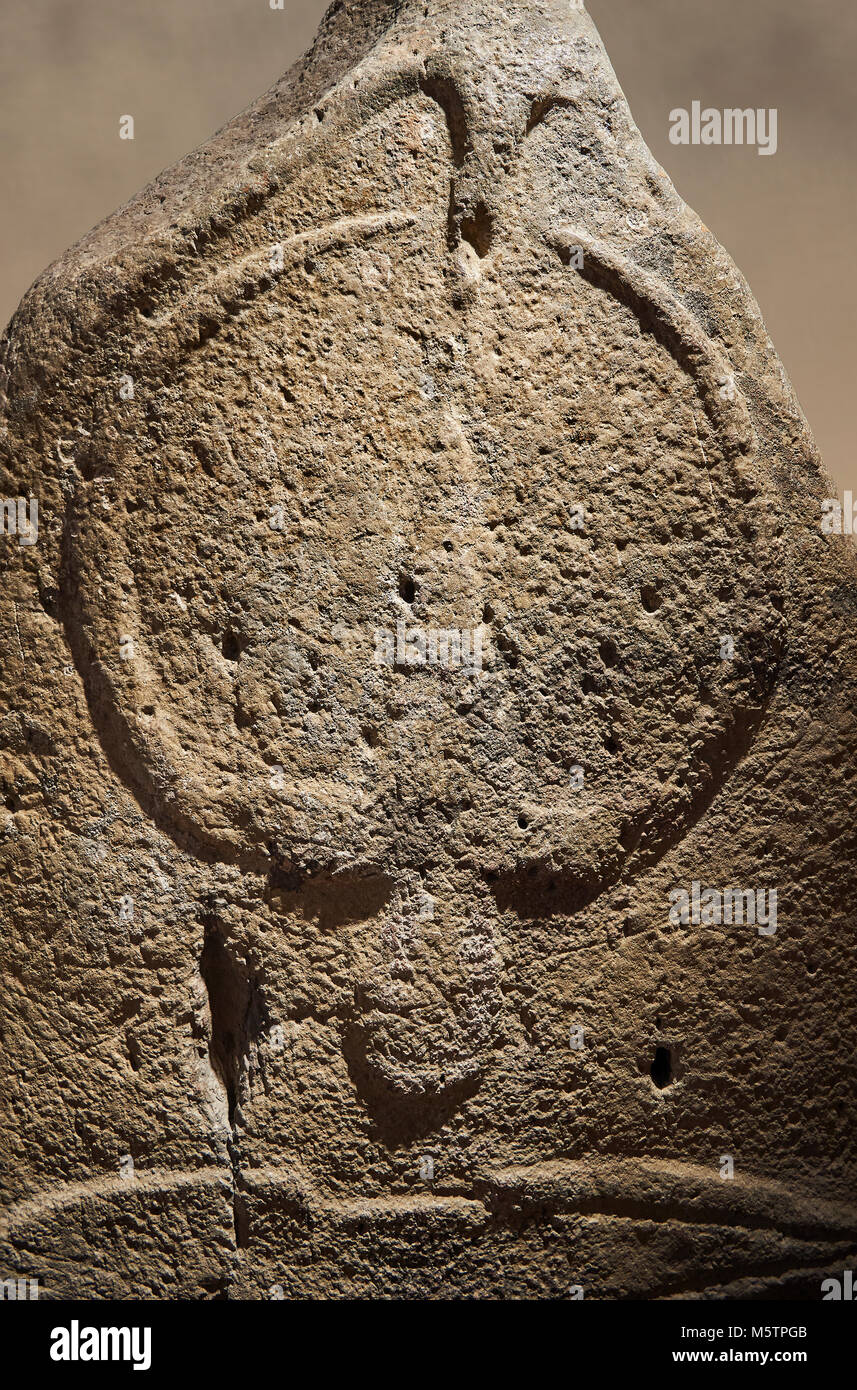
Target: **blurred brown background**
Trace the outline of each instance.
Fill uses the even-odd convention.
[[[587,0],[639,125],[655,155],[748,277],[837,486],[857,488],[851,400],[857,362],[857,282],[854,229],[857,206],[857,122],[854,115],[857,8],[853,0],[623,0]],[[273,82],[312,40],[327,0],[286,0],[284,11],[271,10],[267,0],[152,0],[135,7],[99,0],[1,0],[0,19],[0,322],[5,323],[31,281],[50,261],[168,165],[199,144]],[[669,111],[697,100],[715,107],[778,107],[779,152],[762,158],[752,147],[674,147],[668,142]],[[135,140],[119,140],[119,117],[135,116]]]

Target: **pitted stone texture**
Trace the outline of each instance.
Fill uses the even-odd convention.
[[[590,1297],[810,1295],[854,1245],[853,961],[853,553],[820,534],[818,499],[831,490],[746,284],[645,150],[588,16],[564,2],[335,4],[312,51],[265,99],[92,234],[33,286],[2,340],[6,400],[38,399],[38,408],[4,414],[3,489],[41,499],[40,544],[4,547],[3,862],[10,881],[4,953],[9,989],[5,1262],[58,1297],[453,1296],[560,1296],[579,1283]],[[778,890],[778,932],[669,922],[670,892],[693,883]],[[481,662],[429,663],[421,647],[435,633],[459,635]],[[666,1085],[651,1076],[656,1047],[670,1053]],[[721,1155],[734,1156],[735,1185],[719,1180]]]

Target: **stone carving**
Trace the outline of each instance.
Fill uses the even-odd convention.
[[[568,2],[334,4],[314,48],[267,98],[94,233],[32,287],[4,337],[3,486],[40,498],[41,544],[4,550],[4,865],[9,878],[10,1132],[4,1262],[61,1296],[263,1297],[272,1286],[300,1296],[560,1296],[572,1284],[597,1297],[808,1292],[855,1246],[852,1065],[837,1041],[856,1014],[845,973],[855,954],[847,861],[854,774],[850,552],[820,536],[817,500],[830,488],[747,287],[643,146],[588,16]],[[780,926],[770,933],[670,917],[670,891],[692,883],[777,890]]]

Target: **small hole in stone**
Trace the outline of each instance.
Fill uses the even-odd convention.
[[[191,448],[206,475],[211,478],[216,478],[216,459],[206,441],[197,439],[192,441]]]
[[[614,642],[609,638],[601,641],[599,645],[599,653],[604,664],[609,667],[615,666],[618,659],[618,650]]]
[[[672,1078],[672,1062],[670,1049],[662,1046],[657,1046],[650,1070],[650,1075],[655,1086],[659,1089],[663,1089],[668,1086]]]
[[[241,654],[241,646],[237,635],[229,629],[224,635],[221,648],[224,658],[231,662],[237,662]]]
[[[518,817],[517,824],[522,830],[526,830],[528,828],[529,822],[528,818],[523,814]]]
[[[484,258],[490,251],[493,238],[493,220],[485,204],[481,203],[476,207],[473,218],[465,218],[461,225],[461,235],[476,251],[480,258]]]
[[[629,853],[635,846],[639,837],[638,833],[632,825],[628,824],[623,827],[619,836],[619,842],[626,853]]]
[[[652,613],[657,611],[662,605],[663,601],[662,597],[657,588],[653,585],[644,585],[641,589],[640,595],[643,606],[646,611]]]
[[[409,605],[413,604],[416,594],[416,585],[414,580],[410,577],[402,575],[399,580],[399,592],[402,599]]]

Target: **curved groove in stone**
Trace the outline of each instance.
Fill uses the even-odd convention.
[[[730,402],[721,395],[721,388],[733,377],[728,363],[688,309],[673,295],[664,282],[639,267],[603,242],[579,230],[563,227],[562,232],[550,235],[548,240],[566,264],[572,248],[581,248],[584,264],[578,273],[606,290],[632,310],[645,331],[651,332],[667,349],[679,365],[694,381],[712,425],[724,444],[728,458],[756,453],[758,442],[744,397],[736,387],[734,401]]]

